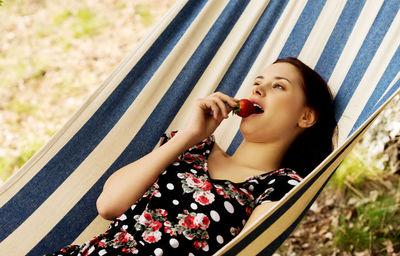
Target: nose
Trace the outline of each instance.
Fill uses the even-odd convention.
[[[264,95],[265,97],[265,92],[263,88],[261,86],[257,85],[255,85],[252,90],[252,94],[256,94],[263,97]]]

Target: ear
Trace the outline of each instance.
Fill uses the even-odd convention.
[[[318,118],[318,116],[315,110],[311,108],[306,106],[298,122],[298,127],[303,128],[308,128],[312,126],[317,122]]]

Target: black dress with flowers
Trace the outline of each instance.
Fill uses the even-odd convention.
[[[260,175],[247,178],[244,182],[236,183],[226,180],[215,180],[210,177],[207,170],[207,159],[215,142],[214,136],[210,136],[181,155],[161,174],[156,182],[151,186],[140,200],[129,208],[126,212],[113,221],[105,233],[95,237],[81,246],[71,245],[51,255],[165,255],[211,255],[236,236],[241,230],[255,207],[264,202],[279,200],[302,179],[292,169],[280,169]],[[161,145],[174,136],[176,131],[162,135]]]

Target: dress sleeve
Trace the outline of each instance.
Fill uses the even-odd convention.
[[[278,201],[293,188],[303,179],[293,170],[289,169],[280,169],[275,171],[265,179],[259,184],[262,189],[260,195],[256,199],[256,206],[266,202]]]
[[[186,154],[200,154],[206,157],[208,157],[215,142],[215,137],[214,135],[210,135],[209,137],[203,140],[197,144],[191,147],[184,153],[180,156],[182,157]],[[172,138],[179,132],[177,131],[170,131],[172,132],[167,132],[162,135],[160,141],[159,146],[161,146],[167,142]]]
[[[171,139],[171,138],[175,136],[175,134],[179,131],[169,131],[171,132],[167,132],[162,135],[161,138],[159,145],[160,146],[161,146]]]

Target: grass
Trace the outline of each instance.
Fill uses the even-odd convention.
[[[360,150],[353,150],[345,159],[332,178],[331,185],[344,192],[344,196],[338,225],[335,230],[334,239],[335,246],[342,251],[355,252],[367,250],[371,255],[384,255],[389,252],[388,250],[393,247],[395,251],[400,252],[400,243],[399,239],[400,235],[400,178],[396,176],[385,174],[384,170],[377,169],[371,160],[367,161],[364,156],[365,153],[360,153]]]
[[[345,209],[343,215],[340,219],[340,224],[335,235],[336,238],[335,245],[342,250],[351,251],[361,251],[368,250],[374,255],[378,255],[387,249],[387,240],[399,251],[400,249],[400,243],[399,239],[400,235],[400,210],[399,203],[394,197],[392,193],[383,193],[375,199],[377,201],[367,200],[353,207]],[[353,215],[349,214],[353,211]],[[346,215],[351,217],[345,217]]]

